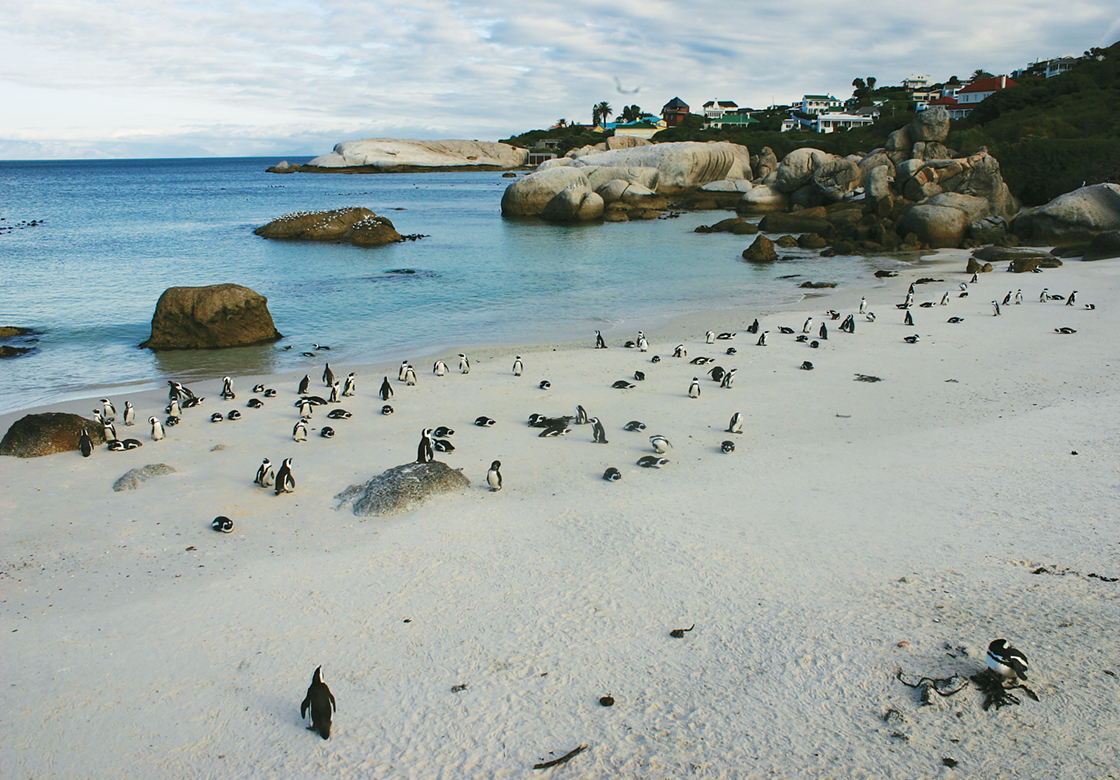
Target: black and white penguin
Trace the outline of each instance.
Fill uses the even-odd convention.
[[[514,376],[518,377],[522,375],[523,371],[523,364],[522,360],[520,356],[516,356],[513,364],[512,371]]]
[[[808,334],[810,332],[813,322],[811,315],[806,320],[803,326],[802,333]]]
[[[822,321],[819,331],[818,336],[819,340],[828,340],[828,332],[827,328],[826,323]]]
[[[735,412],[730,419],[729,426],[728,424],[727,432],[735,434],[742,434],[743,417],[741,412]]]
[[[962,322],[964,318],[953,316],[955,317],[950,317],[946,323],[955,324]]]
[[[753,334],[758,334],[760,325],[757,318],[753,320],[751,325],[746,328],[746,332]]]
[[[811,340],[808,345],[809,347],[814,349],[819,348],[819,341],[815,340]]]
[[[767,346],[766,340],[766,336],[769,331],[763,331],[760,335],[756,345],[763,347]]]
[[[1055,332],[1060,334],[1067,335],[1075,334],[1077,332],[1075,329],[1068,327],[1062,327],[1060,328],[1056,328]]]
[[[218,516],[212,521],[211,526],[213,530],[224,533],[232,533],[234,526],[233,522],[230,518],[223,516]]]
[[[327,740],[330,736],[332,721],[332,712],[336,711],[336,702],[335,698],[322,678],[321,665],[314,672],[312,681],[300,708],[301,718],[306,718],[309,709],[311,715],[310,724],[307,729],[318,733],[322,739]]]
[[[636,370],[634,375],[635,381],[645,381],[646,377],[645,373],[639,370]]]
[[[919,342],[920,340],[919,336],[916,334],[909,336],[903,338],[906,343],[914,344]]]
[[[690,361],[690,364],[695,365],[704,365],[710,362],[714,362],[712,358],[700,356],[702,357],[697,357]]]
[[[1001,316],[1000,305],[996,299],[991,301],[993,308],[993,316]]]
[[[723,453],[727,454],[731,453],[735,451],[735,443],[729,440],[724,440],[721,444],[720,448]]]
[[[974,284],[978,283],[978,273],[974,273],[970,281],[970,284]]]
[[[600,331],[596,329],[595,333],[596,337],[595,349],[608,349],[607,345]]]
[[[1027,680],[1028,660],[1022,652],[1008,645],[1006,639],[997,639],[990,643],[985,659],[988,667],[1006,682],[1016,681],[1016,679]]]
[[[1069,296],[1066,301],[1065,305],[1070,306],[1074,305],[1077,292],[1075,289]]]
[[[356,374],[351,371],[346,378],[343,387],[342,396],[347,397],[355,396],[356,390]]]
[[[205,402],[205,397],[191,397],[182,402],[182,408],[184,409],[193,408],[200,405],[204,400]]]
[[[167,414],[177,417],[182,417],[182,409],[179,397],[171,400],[165,410]]]
[[[669,459],[665,458],[659,458],[655,456],[643,456],[637,461],[637,465],[644,468],[658,468],[669,463]]]
[[[603,478],[605,481],[614,482],[619,481],[622,477],[621,472],[616,467],[609,467],[604,471]]]
[[[142,442],[134,438],[129,438],[120,442],[123,446],[125,450],[131,450],[139,448],[143,446]]]
[[[865,313],[867,305],[866,298],[862,298],[860,303],[858,313]]]
[[[213,423],[221,423],[225,418],[220,412],[216,412],[211,415],[210,420]]]
[[[907,295],[903,304],[902,304],[901,308],[909,308],[913,306],[914,300],[914,294],[911,290]]]
[[[637,346],[640,352],[647,352],[649,348],[649,344],[643,333],[639,332],[639,337],[637,341]]]
[[[124,425],[130,426],[135,424],[135,410],[130,401],[126,401],[124,409],[123,418]]]
[[[671,443],[664,435],[651,435],[649,440],[655,452],[662,454],[672,447]]]
[[[394,408],[390,405],[387,404],[382,406],[381,411],[381,415],[392,415],[394,412]]]
[[[158,441],[163,439],[165,435],[163,427],[159,420],[153,416],[148,419],[148,421],[151,426],[151,436],[154,441]]]
[[[617,389],[632,389],[636,386],[625,380],[618,380],[612,384],[612,388]]]
[[[503,480],[500,472],[501,462],[494,459],[487,473],[486,480],[491,492],[496,492],[501,490],[503,485]]]
[[[107,446],[108,450],[113,451],[124,451],[126,448],[124,442],[119,440],[108,441]]]
[[[88,433],[85,428],[80,428],[78,447],[83,457],[90,457],[93,451],[94,447],[93,443]]]
[[[802,334],[796,337],[795,341],[798,343],[807,343],[809,340],[809,336]]]
[[[789,335],[787,334],[792,334],[795,332],[794,329],[786,326],[779,326],[779,333]]]
[[[593,442],[596,443],[606,444],[609,442],[607,441],[604,427],[597,416],[589,419],[589,421],[592,425],[593,437]]]
[[[458,357],[460,358],[459,365],[459,369],[462,374],[468,374],[470,371],[470,365],[469,361],[467,357],[464,353],[458,353]]]
[[[694,376],[688,390],[688,396],[691,398],[697,398],[701,395],[701,390],[698,378]]]
[[[308,420],[306,417],[302,417],[295,425],[293,429],[293,439],[298,442],[306,441],[308,436]]]
[[[329,387],[334,384],[335,378],[333,371],[327,361],[322,377],[325,386]]]
[[[726,350],[725,354],[729,355],[733,355],[737,354],[737,349],[734,347],[730,347]]]
[[[313,414],[313,405],[309,399],[305,398],[298,403],[301,417],[310,418]]]
[[[446,426],[437,426],[433,432],[433,436],[439,438],[447,438],[453,436],[455,432],[454,430]]]
[[[436,360],[433,364],[433,374],[439,377],[444,377],[448,370],[446,363],[441,360]]]
[[[433,438],[433,446],[434,450],[443,453],[447,453],[454,452],[455,448],[451,442],[445,439]]]
[[[949,298],[949,292],[945,291],[943,295],[939,304],[939,305],[944,306],[948,304]]]
[[[254,477],[254,483],[263,488],[267,488],[273,485],[275,476],[270,459],[266,457],[263,460]]]
[[[236,397],[232,387],[232,380],[228,375],[223,378],[223,386],[219,396],[225,400],[232,400]]]
[[[683,358],[687,356],[687,352],[685,349],[683,344],[679,344],[674,348],[673,355],[674,358]]]
[[[1002,305],[1005,306],[1009,305],[1012,299],[1013,295],[1013,291],[1009,290],[1002,302]]]
[[[265,392],[265,384],[258,384],[253,387],[252,392],[258,394]]]
[[[168,427],[174,427],[180,423],[180,417],[172,415],[167,417],[164,422],[164,425]]]
[[[575,418],[573,422],[580,425],[589,423],[589,419],[585,409],[581,405],[577,405],[575,412]]]
[[[327,415],[328,419],[336,420],[341,419],[348,419],[352,417],[352,413],[344,409],[340,408],[332,411]]]
[[[641,421],[634,420],[629,422],[624,426],[623,430],[630,432],[645,430],[647,426]]]
[[[285,458],[282,463],[280,470],[277,472],[275,480],[275,494],[288,493],[293,492],[296,484],[291,469],[292,458]]]
[[[394,392],[388,380],[387,376],[384,376],[382,385],[379,390],[378,394],[382,401],[387,401],[393,397]]]
[[[734,368],[727,371],[723,376],[720,382],[720,387],[724,389],[731,389],[735,374],[738,369]]]
[[[422,435],[418,446],[416,463],[430,463],[434,458],[434,450],[432,442],[432,429],[426,428],[422,430]]]
[[[652,364],[653,363],[658,363],[662,360],[661,359],[659,355],[654,355],[651,359]]]
[[[1021,305],[1023,298],[1021,289],[1017,289],[1015,294],[1014,305]]]
[[[920,304],[919,307],[925,309],[932,308],[936,305],[933,302],[929,301]]]
[[[297,395],[305,395],[308,391],[310,380],[309,375],[305,375],[301,380],[298,386]]]
[[[328,399],[328,403],[338,403],[340,399],[341,382],[337,381],[332,386]]]
[[[115,421],[117,412],[110,399],[104,398],[99,400],[103,404],[102,408],[104,419],[110,422]]]
[[[277,396],[278,392],[274,389],[269,388],[264,391],[264,397],[269,398],[273,398]]]
[[[1049,299],[1048,288],[1043,288],[1042,292],[1040,293],[1039,300],[1040,303],[1045,303]]]
[[[736,332],[723,332],[716,335],[717,340],[730,340],[735,338],[737,334]]]
[[[711,377],[713,381],[721,382],[727,372],[723,367],[717,365],[707,372]]]
[[[715,340],[715,335],[716,335],[714,331],[708,330],[705,335],[705,343],[709,344],[713,344]]]
[[[551,383],[547,380],[542,380],[539,384],[539,388],[542,390],[547,390],[551,388]]]
[[[315,343],[312,347],[317,351],[323,351],[321,350],[330,351],[331,347],[326,345],[322,345]]]
[[[840,318],[841,314],[839,311],[833,310],[826,310],[826,315],[832,320],[836,320]]]
[[[260,399],[255,398],[251,398],[247,404],[249,408],[257,409],[262,408],[264,404]]]
[[[333,428],[329,426],[324,426],[320,431],[321,437],[326,438],[334,438],[335,432]]]
[[[115,425],[111,420],[103,419],[103,430],[105,441],[108,442],[114,441],[118,439],[115,429]]]
[[[854,333],[855,327],[854,314],[849,314],[840,326],[840,330],[850,334]]]
[[[563,436],[571,432],[571,428],[567,423],[567,418],[558,418],[560,419],[550,420],[544,424],[544,428],[538,436],[540,438],[547,438]]]
[[[496,424],[495,420],[486,416],[478,416],[474,422],[475,425],[479,427],[491,427]]]
[[[911,312],[908,309],[905,314],[904,321],[904,326],[913,327],[914,323]]]
[[[800,367],[803,370],[813,370],[814,366],[812,362],[808,361],[804,361]]]
[[[410,364],[406,369],[404,382],[409,386],[415,386],[417,383],[417,377],[414,369]]]
[[[403,361],[399,368],[398,373],[398,380],[404,383],[405,379],[406,372],[409,366],[409,362],[407,361]]]

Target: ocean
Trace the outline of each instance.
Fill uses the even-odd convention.
[[[314,343],[331,345],[331,363],[339,366],[410,359],[422,370],[425,357],[456,352],[464,345],[522,344],[592,339],[597,328],[616,340],[682,313],[737,307],[773,308],[802,298],[801,281],[863,282],[891,260],[854,257],[819,258],[809,251],[772,265],[747,264],[740,257],[752,237],[694,233],[694,228],[730,216],[727,212],[686,212],[675,218],[625,223],[565,225],[501,218],[500,199],[510,180],[495,172],[347,175],[265,173],[273,158],[0,162],[0,324],[33,328],[35,336],[4,343],[34,346],[34,353],[0,361],[0,414],[83,396],[161,386],[169,377],[189,381],[321,367],[321,360],[301,356]],[[153,353],[136,346],[148,336],[155,303],[167,287],[241,283],[264,295],[283,340],[274,345],[236,349]],[[254,229],[287,212],[363,205],[390,219],[401,234],[425,234],[425,239],[381,247],[270,241],[252,234]]]

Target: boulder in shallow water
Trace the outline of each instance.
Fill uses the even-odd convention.
[[[160,350],[215,348],[243,346],[273,342],[283,337],[275,327],[267,306],[267,299],[249,288],[234,284],[220,284],[204,287],[172,287],[164,292],[157,303],[152,322],[151,337],[139,347]]]
[[[389,516],[401,514],[417,508],[434,496],[470,488],[470,481],[459,471],[440,461],[433,461],[428,463],[409,463],[392,468],[362,484],[351,486],[334,497],[340,501],[339,508],[351,503],[355,515],[363,517],[372,516]]]
[[[81,431],[85,429],[94,445],[103,444],[105,440],[102,426],[92,420],[71,413],[50,412],[26,415],[12,424],[0,443],[0,455],[24,458],[38,457],[56,453],[77,450]]]
[[[774,242],[762,235],[758,235],[750,247],[743,251],[742,256],[744,260],[755,262],[773,262],[780,259],[776,251]]]
[[[286,214],[255,230],[254,234],[270,239],[293,240],[346,241],[365,246],[395,243],[403,240],[389,219],[378,215],[365,207],[346,207],[337,209],[296,212]]]

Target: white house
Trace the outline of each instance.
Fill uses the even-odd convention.
[[[997,76],[978,79],[957,91],[955,96],[959,106],[970,111],[977,104],[996,92],[1006,88],[1018,85],[1006,76]]]
[[[910,91],[917,90],[926,89],[933,83],[928,75],[913,75],[902,82],[903,88]]]
[[[804,95],[800,109],[802,113],[814,115],[841,108],[842,102],[833,96],[829,95]]]
[[[834,132],[838,129],[845,129],[873,124],[874,119],[871,115],[834,112],[817,114],[813,119],[793,116],[782,121],[781,132],[786,132],[796,129],[825,134]]]
[[[705,118],[710,119],[717,119],[722,117],[726,114],[737,113],[739,109],[736,103],[732,101],[724,101],[710,100],[703,104],[703,110]]]

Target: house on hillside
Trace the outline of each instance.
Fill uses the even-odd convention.
[[[677,127],[690,113],[690,107],[678,97],[675,97],[664,105],[661,110],[661,116],[667,127]]]
[[[735,129],[733,128],[747,129],[750,125],[760,123],[746,113],[729,113],[717,118],[713,118],[708,121],[706,126],[715,129]]]
[[[909,91],[922,90],[928,89],[933,83],[928,75],[913,75],[902,82],[903,88]]]
[[[847,129],[869,125],[874,122],[874,117],[869,114],[833,112],[819,113],[812,118],[796,115],[782,121],[781,132],[787,132],[791,130],[798,129],[809,132],[828,134],[840,129]]]
[[[945,95],[940,98],[935,99],[928,102],[926,108],[937,106],[943,107],[948,113],[950,118],[954,120],[966,117],[971,110],[971,107],[961,108],[955,96]]]
[[[668,126],[664,120],[645,113],[640,119],[628,123],[620,122],[603,124],[600,132],[613,130],[615,136],[623,136],[639,138],[649,140],[655,134]]]
[[[829,95],[804,95],[800,107],[800,111],[805,114],[814,115],[841,108],[842,102],[833,96]]]
[[[959,107],[970,112],[975,106],[994,93],[1006,88],[1016,86],[1016,82],[1004,75],[978,79],[956,91],[956,100]]]
[[[706,119],[717,119],[723,117],[725,114],[738,113],[739,109],[738,105],[733,101],[724,101],[710,100],[703,104],[703,114]]]

